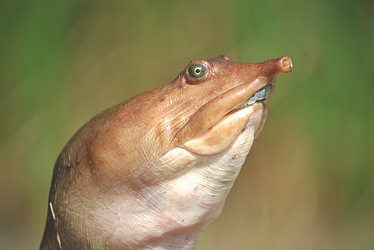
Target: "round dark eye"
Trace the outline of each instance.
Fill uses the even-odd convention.
[[[205,65],[201,64],[194,64],[190,66],[188,70],[189,75],[194,78],[198,78],[204,76],[204,75],[206,71],[207,70]]]

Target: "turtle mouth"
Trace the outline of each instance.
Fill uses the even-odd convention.
[[[248,131],[253,131],[253,138],[255,138],[261,130],[264,124],[266,118],[267,110],[264,102],[270,98],[273,88],[274,83],[272,81],[264,84],[268,84],[253,92],[257,88],[252,88],[253,94],[240,104],[230,110],[219,118],[216,114],[208,126],[196,136],[197,133],[193,134],[183,144],[184,148],[192,152],[202,155],[211,155],[221,152],[230,146],[246,128],[251,127]],[[216,98],[211,102],[210,102],[200,110],[206,111],[209,108],[215,108],[218,101],[224,109],[225,107],[220,101],[224,98]],[[233,102],[238,103],[237,98],[238,97],[232,94],[233,91],[227,91],[222,95],[228,99],[228,103]],[[242,91],[237,91],[243,95],[239,97],[245,97]],[[213,114],[215,114],[221,110],[217,109]],[[200,112],[206,116],[207,112]],[[194,120],[200,121],[195,116]],[[225,108],[230,107],[227,104]],[[201,129],[202,125],[197,128]],[[191,122],[192,118],[188,121]],[[238,90],[234,88],[233,90]]]
[[[248,106],[256,102],[264,100],[268,98],[270,94],[272,86],[270,85],[272,84],[269,84],[256,91],[254,94],[241,104],[234,109],[238,109],[246,106]]]

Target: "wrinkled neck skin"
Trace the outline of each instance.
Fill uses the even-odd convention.
[[[170,83],[136,96],[96,116],[76,133],[63,150],[57,160],[54,170],[48,204],[47,221],[40,249],[193,249],[199,234],[204,226],[219,216],[229,193],[251,147],[254,139],[261,131],[267,115],[266,102],[274,89],[275,75],[292,71],[292,63],[288,57],[282,57],[261,63],[243,64],[234,62],[225,55],[208,60],[193,60],[182,73]],[[267,85],[271,85],[271,92],[254,103],[247,103],[249,97]]]
[[[151,165],[156,169],[160,169],[167,164],[173,173],[177,167],[182,172],[176,177],[151,185],[145,185],[140,189],[134,190],[129,187],[117,187],[118,183],[109,190],[98,191],[96,199],[90,200],[85,197],[77,197],[70,201],[66,200],[70,207],[65,213],[72,214],[68,217],[59,220],[70,220],[69,224],[74,228],[74,233],[65,234],[61,231],[59,235],[63,249],[125,249],[152,249],[193,249],[200,232],[205,225],[219,216],[227,196],[242,166],[254,139],[254,132],[258,127],[263,115],[263,107],[258,107],[242,133],[237,138],[230,148],[212,157],[195,154],[178,147],[172,149]],[[109,201],[105,198],[109,196],[113,197]],[[57,243],[56,238],[52,242]]]

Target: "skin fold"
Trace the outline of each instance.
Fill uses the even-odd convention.
[[[285,56],[259,63],[243,63],[233,62],[228,56],[222,55],[208,60],[198,59],[193,61],[171,82],[133,97],[101,113],[89,121],[75,134],[62,151],[55,164],[48,203],[47,221],[40,249],[193,249],[200,232],[205,225],[219,216],[229,192],[242,166],[254,140],[261,131],[267,116],[266,102],[274,91],[275,76],[280,73],[288,73],[293,69],[290,57]],[[246,101],[256,92],[270,83],[271,89],[268,97],[246,106]]]

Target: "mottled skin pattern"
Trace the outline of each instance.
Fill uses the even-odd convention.
[[[47,221],[40,249],[117,249],[192,249],[202,228],[220,214],[227,196],[252,145],[254,139],[260,132],[264,124],[267,113],[265,104],[274,90],[275,76],[279,73],[286,73],[292,71],[292,64],[289,57],[282,57],[259,63],[235,63],[226,55],[207,60],[199,59],[193,61],[171,82],[133,97],[99,114],[82,127],[67,144],[59,156],[55,165],[49,198]],[[270,95],[266,99],[249,105],[237,107],[242,104],[257,91],[268,84],[272,85]]]

